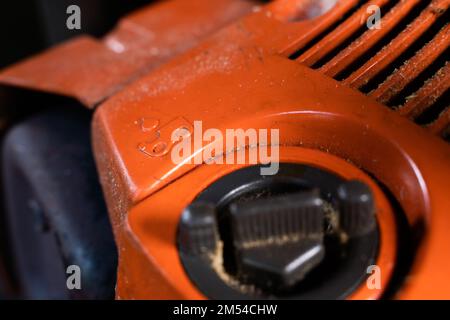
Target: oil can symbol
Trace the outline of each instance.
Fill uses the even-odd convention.
[[[159,119],[152,117],[148,118],[140,118],[137,122],[143,132],[145,132],[147,139],[143,142],[139,143],[138,148],[140,152],[152,157],[161,157],[167,155],[172,148],[177,142],[172,140],[172,137],[175,131],[180,138],[180,139],[189,137],[192,133],[193,129],[191,124],[187,120],[182,117],[178,117],[163,125]]]

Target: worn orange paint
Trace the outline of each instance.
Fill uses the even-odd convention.
[[[0,84],[16,86],[70,97],[76,99],[88,107],[93,108],[109,96],[120,90],[127,84],[142,75],[154,69],[170,59],[194,46],[200,41],[222,27],[252,10],[259,2],[255,0],[169,0],[148,6],[133,13],[121,20],[115,29],[102,39],[98,39],[88,36],[77,37],[40,54],[10,67],[0,73]]]
[[[408,280],[397,294],[398,299],[423,298],[450,298],[450,286],[447,279],[450,262],[448,231],[450,227],[448,190],[450,178],[450,149],[443,141],[373,100],[334,80],[288,59],[287,55],[331,22],[348,2],[338,1],[334,8],[320,17],[299,21],[267,11],[282,2],[273,2],[268,8],[251,14],[210,38],[201,45],[138,81],[106,102],[97,110],[93,126],[95,153],[118,242],[121,249],[117,298],[203,298],[193,286],[181,266],[176,251],[175,228],[182,209],[211,182],[236,167],[230,166],[175,166],[168,156],[152,157],[140,151],[138,145],[149,138],[138,124],[141,119],[159,114],[161,124],[180,117],[190,123],[202,119],[204,128],[279,128],[284,158],[296,162],[309,161],[319,164],[333,155],[351,163],[336,159],[327,163],[333,170],[344,176],[365,175],[356,168],[361,168],[387,187],[399,202],[411,228],[424,224],[425,234]],[[389,270],[393,267],[396,244],[392,232],[392,216],[381,216],[383,246],[379,262]],[[361,287],[351,298],[375,298],[365,288]],[[315,152],[320,149],[323,155],[307,158]]]
[[[287,57],[340,19],[358,1],[350,0],[323,1],[317,0],[275,0],[211,36],[212,30],[251,10],[254,6],[238,1],[193,1],[188,3],[214,3],[198,14],[182,5],[183,1],[172,0],[162,4],[153,11],[143,12],[125,20],[117,29],[100,43],[90,38],[79,39],[0,74],[0,82],[73,96],[91,107],[120,90],[97,109],[93,125],[93,140],[96,158],[119,250],[117,298],[204,298],[192,284],[181,266],[176,250],[175,235],[177,222],[183,208],[210,183],[240,166],[216,165],[173,165],[169,154],[154,157],[142,151],[142,143],[151,143],[154,132],[141,124],[148,119],[159,129],[175,123],[190,123],[202,119],[204,128],[275,128],[280,129],[281,158],[285,161],[319,165],[347,178],[357,177],[366,181],[375,189],[382,240],[378,264],[383,268],[384,284],[389,280],[396,254],[395,226],[390,206],[375,182],[383,184],[400,204],[412,229],[423,225],[424,235],[407,281],[397,293],[398,299],[437,298],[450,298],[448,275],[450,268],[450,253],[448,249],[450,224],[450,201],[448,197],[450,174],[450,148],[445,142],[372,99],[322,73],[327,70],[333,75],[370,48],[383,32],[372,31],[365,36],[367,43],[355,44],[331,61],[324,70],[315,71]],[[160,58],[148,57],[148,49],[152,44],[139,35],[140,25],[157,21],[156,25],[143,28],[161,34],[156,47],[169,53]],[[390,27],[410,10],[412,1],[402,1],[395,14],[389,15]],[[381,292],[373,292],[362,286],[350,298],[378,298]],[[343,41],[351,32],[341,31],[334,33],[333,41]],[[359,70],[368,80],[379,71],[375,70]],[[227,15],[221,16],[223,9],[219,4],[236,8]],[[162,67],[156,68],[179,52],[185,52]],[[128,85],[131,80],[153,69],[151,73]],[[171,16],[167,21],[156,19],[163,13]],[[158,138],[169,143],[169,135],[164,134]],[[130,56],[120,53],[121,43]],[[175,25],[173,39],[167,30]],[[208,30],[200,35],[189,30]],[[356,28],[354,21],[349,23],[351,31]],[[180,49],[177,43],[189,39]],[[201,21],[207,21],[208,27],[204,29]],[[207,37],[200,45],[186,51]],[[386,1],[373,1],[382,4]]]

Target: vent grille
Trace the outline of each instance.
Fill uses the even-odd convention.
[[[326,29],[300,48],[291,58],[368,95],[406,117],[425,127],[435,134],[448,139],[450,134],[450,118],[449,95],[450,79],[449,49],[450,39],[449,10],[450,0],[378,0],[350,1],[352,5],[347,10],[330,22]],[[381,8],[381,28],[368,29],[365,22],[374,12],[368,8],[374,5]]]

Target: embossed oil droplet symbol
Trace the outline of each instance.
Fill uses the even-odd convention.
[[[138,125],[142,132],[145,132],[145,140],[137,145],[139,151],[151,157],[162,157],[169,153],[174,144],[190,137],[192,134],[193,129],[189,122],[188,122],[182,118],[176,118],[163,126],[157,118],[153,117],[144,118],[144,117],[136,121],[135,124]]]
[[[158,119],[150,118],[142,118],[138,120],[138,124],[139,124],[141,129],[143,132],[147,132],[155,130],[159,125],[159,123],[160,123]]]

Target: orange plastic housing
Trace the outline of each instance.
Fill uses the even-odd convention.
[[[422,230],[420,245],[407,278],[394,297],[398,299],[450,299],[450,235],[450,147],[439,135],[445,134],[450,122],[450,109],[446,108],[432,124],[422,127],[411,121],[428,108],[449,88],[448,63],[399,108],[386,108],[387,103],[448,49],[450,41],[448,25],[376,88],[365,95],[358,90],[378,76],[390,64],[399,57],[438,20],[448,8],[450,0],[432,0],[421,12],[419,17],[375,54],[370,54],[378,41],[389,35],[423,0],[368,0],[360,9],[351,12],[359,0],[278,0],[270,1],[220,0],[169,0],[142,10],[124,19],[117,28],[101,40],[84,37],[73,40],[0,73],[0,84],[27,88],[75,98],[91,109],[97,106],[92,127],[95,156],[119,252],[119,263],[116,295],[118,299],[205,299],[183,269],[176,247],[176,230],[182,210],[209,185],[243,165],[175,164],[170,159],[171,133],[178,128],[191,130],[194,121],[202,121],[204,130],[215,127],[225,133],[225,129],[280,129],[280,161],[314,165],[330,171],[346,179],[361,179],[371,186],[375,196],[380,234],[380,251],[377,262],[382,272],[382,289],[370,290],[362,284],[349,299],[375,299],[381,297],[392,275],[399,252],[394,211],[384,189],[398,201],[411,231]],[[382,28],[365,31],[347,45],[343,46],[370,15],[367,10],[372,5],[391,8],[381,21]],[[341,76],[357,60],[368,56],[367,62],[346,76]],[[342,50],[320,67],[316,64],[342,46]],[[204,150],[209,146],[205,142],[194,151]]]
[[[370,183],[377,191],[382,242],[379,260],[387,281],[394,265],[396,252],[395,228],[391,209],[373,181],[363,171],[385,186],[400,204],[411,229],[424,228],[424,236],[407,280],[396,294],[397,299],[450,298],[450,282],[446,280],[450,264],[449,238],[450,218],[450,201],[448,197],[450,174],[450,148],[444,141],[376,101],[327,75],[337,64],[323,70],[313,70],[288,57],[341,16],[353,5],[356,1],[338,1],[329,8],[330,1],[279,1],[271,3],[217,33],[199,46],[137,81],[101,105],[96,111],[93,127],[95,154],[120,251],[117,293],[119,299],[144,298],[203,298],[184,272],[176,250],[176,228],[181,212],[206,186],[237,167],[225,165],[174,165],[168,153],[154,154],[147,152],[154,141],[170,146],[170,128],[190,128],[195,120],[202,120],[204,128],[217,128],[223,131],[228,128],[275,128],[280,130],[281,159],[289,162],[312,163],[329,169],[344,177],[358,177]],[[369,292],[362,287],[350,298],[378,298],[382,292]],[[311,6],[319,6],[324,14],[310,17]],[[401,1],[397,12],[410,9],[409,1]]]
[[[73,98],[90,108],[94,107],[114,93],[121,90],[125,85],[181,53],[196,45],[201,40],[227,24],[251,11],[259,1],[249,0],[189,0],[169,0],[145,7],[122,19],[116,28],[102,39],[96,39],[89,36],[80,36],[55,47],[43,53],[9,68],[0,73],[0,84],[47,92]]]

